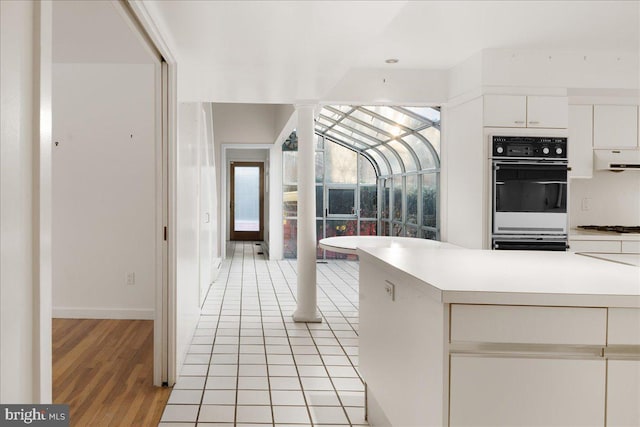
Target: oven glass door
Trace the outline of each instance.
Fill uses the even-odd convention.
[[[560,234],[566,233],[567,215],[567,165],[563,163],[557,164],[528,162],[494,162],[494,189],[493,211],[494,219],[494,233],[527,233]]]

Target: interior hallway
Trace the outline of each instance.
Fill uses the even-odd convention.
[[[367,425],[364,419],[364,387],[358,372],[358,267],[357,262],[335,261],[318,265],[318,305],[324,322],[317,324],[294,323],[291,318],[295,305],[296,272],[294,260],[268,261],[258,253],[262,248],[251,242],[231,242],[220,274],[209,290],[189,353],[162,417],[161,426],[256,426]]]

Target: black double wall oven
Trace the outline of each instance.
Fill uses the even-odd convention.
[[[492,192],[492,248],[498,250],[542,250],[567,251],[567,226],[568,222],[567,205],[567,173],[568,169],[567,146],[567,137],[512,136],[491,136]]]

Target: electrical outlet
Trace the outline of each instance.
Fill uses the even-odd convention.
[[[126,274],[126,285],[132,286],[135,285],[135,274],[134,272],[130,272]]]
[[[584,211],[589,211],[591,208],[591,198],[583,198],[581,202],[581,210]]]
[[[385,290],[386,294],[390,297],[391,301],[395,301],[395,285],[392,283],[386,280],[385,281]]]

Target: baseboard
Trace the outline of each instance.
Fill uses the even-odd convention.
[[[367,420],[370,426],[391,427],[392,425],[386,416],[382,408],[376,399],[367,387],[366,396],[366,408]]]
[[[212,262],[212,282],[216,280],[220,272],[222,263],[222,258],[217,257],[219,258],[214,258]]]
[[[92,308],[80,308],[58,307],[53,307],[53,318],[89,319],[116,319],[139,320],[154,320],[155,316],[155,311],[152,309],[114,309]]]

